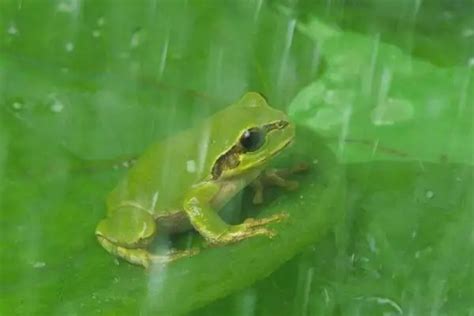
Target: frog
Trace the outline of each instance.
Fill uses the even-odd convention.
[[[150,245],[159,233],[174,234],[193,229],[211,246],[223,246],[256,237],[274,238],[278,233],[268,225],[288,220],[289,215],[283,212],[260,218],[248,218],[239,224],[228,224],[219,213],[230,200],[247,186],[253,187],[256,191],[254,203],[262,203],[262,183],[269,180],[279,186],[294,189],[297,185],[296,181],[286,180],[275,171],[264,172],[271,161],[294,141],[295,127],[284,112],[270,106],[263,95],[256,92],[247,92],[237,101],[192,127],[151,144],[135,162],[106,198],[107,216],[97,224],[95,235],[100,245],[111,254],[133,264],[148,268],[155,263],[167,263],[197,254],[200,250],[196,248],[173,250],[163,254],[155,254],[150,251]]]

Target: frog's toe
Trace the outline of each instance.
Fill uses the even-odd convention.
[[[283,213],[274,214],[268,217],[262,218],[261,219],[249,218],[244,221],[242,225],[243,225],[247,227],[255,227],[265,225],[271,223],[275,223],[283,221],[287,219],[288,219],[289,215],[288,214],[283,212]]]
[[[294,191],[298,189],[299,185],[298,181],[294,181],[292,180],[290,181],[286,181],[285,189],[290,191]]]
[[[110,241],[106,238],[97,234],[97,238],[99,242],[108,252],[129,262],[133,264],[140,265],[148,269],[150,262],[150,255],[148,251],[144,249],[137,248],[133,249],[134,248],[128,248],[120,246]]]
[[[200,249],[198,248],[189,248],[191,249],[181,250],[171,250],[167,253],[162,255],[152,255],[150,256],[151,260],[153,263],[162,264],[172,262],[176,260],[188,257],[193,256],[199,253]]]

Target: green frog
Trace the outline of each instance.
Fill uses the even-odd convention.
[[[192,128],[180,132],[168,138],[151,145],[130,169],[126,175],[107,198],[107,217],[100,221],[96,229],[96,235],[99,242],[108,252],[131,263],[147,267],[154,262],[163,263],[196,254],[199,250],[195,249],[176,251],[160,255],[152,254],[148,248],[158,232],[177,233],[193,228],[211,245],[225,245],[257,236],[274,237],[276,232],[266,226],[270,223],[280,222],[288,217],[285,212],[258,219],[250,218],[238,225],[230,225],[221,219],[218,212],[230,199],[247,186],[251,185],[256,189],[255,202],[261,202],[262,176],[283,187],[292,188],[296,185],[295,181],[287,181],[276,172],[268,173],[262,172],[273,158],[291,143],[295,135],[295,129],[286,114],[269,106],[264,97],[254,92],[248,92],[241,99]]]

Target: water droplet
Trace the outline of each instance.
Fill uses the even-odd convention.
[[[196,162],[193,160],[188,160],[186,163],[186,168],[187,172],[191,173],[195,173],[196,171]]]
[[[152,204],[151,209],[154,210],[156,206],[157,201],[158,201],[159,194],[158,190],[157,192],[155,192],[152,198]]]
[[[374,237],[372,236],[367,236],[367,240],[369,247],[370,251],[374,253],[377,253],[378,251],[378,249],[376,245],[376,241]]]
[[[142,40],[142,38],[141,29],[138,29],[133,32],[130,42],[130,46],[131,48],[135,48],[139,46]]]
[[[314,119],[314,126],[317,126],[319,130],[320,129],[324,130],[328,130],[333,126],[341,124],[343,120],[343,116],[341,112],[335,108],[331,107],[326,107],[319,110],[318,111]]]
[[[19,32],[15,24],[11,23],[13,24],[10,24],[7,30],[7,33],[13,36],[18,34]]]
[[[103,17],[101,17],[97,19],[97,25],[99,26],[103,26],[105,23],[105,18]]]
[[[93,30],[92,32],[92,36],[95,38],[97,38],[101,36],[101,32],[98,30]]]
[[[80,0],[64,0],[59,3],[58,2],[57,11],[68,13],[74,13],[78,11],[79,9],[80,4]]]
[[[474,36],[474,29],[468,28],[466,30],[465,28],[462,32],[462,36],[465,37],[470,37]]]
[[[474,57],[470,57],[472,58],[469,58],[468,62],[468,66],[470,67],[474,67]]]
[[[434,192],[430,190],[428,190],[425,195],[427,199],[432,199],[434,196]]]
[[[388,98],[386,101],[381,103],[376,107],[372,110],[371,117],[373,124],[378,125],[392,125],[397,122],[407,121],[413,118],[414,114],[414,108],[412,104],[409,100]]]
[[[72,52],[74,49],[74,44],[72,42],[68,42],[67,44],[66,42],[65,48],[67,52]]]
[[[64,106],[62,102],[55,98],[54,99],[54,100],[50,107],[50,110],[55,113],[60,113],[64,108]]]
[[[257,0],[256,2],[256,6],[254,14],[254,21],[257,21],[259,15],[262,7],[263,1],[264,0]]]
[[[166,64],[168,53],[169,37],[169,33],[168,33],[162,50],[161,55],[159,69],[159,77],[162,77]]]
[[[33,263],[33,268],[37,269],[44,268],[46,265],[46,263],[41,261],[36,261],[38,262]]]
[[[23,103],[22,103],[18,101],[14,101],[12,104],[12,108],[15,110],[21,110],[23,107],[24,106]]]

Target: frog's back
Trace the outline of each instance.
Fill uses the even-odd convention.
[[[183,197],[190,186],[203,180],[207,173],[201,156],[206,154],[205,146],[198,141],[199,137],[193,134],[193,130],[186,130],[163,141],[151,145],[128,172],[113,191],[108,195],[107,204],[110,211],[122,205],[133,204],[155,213],[174,213],[181,210]]]
[[[193,185],[212,178],[212,168],[219,157],[237,143],[243,132],[250,127],[259,126],[286,118],[282,112],[272,109],[261,96],[255,93],[248,93],[236,103],[216,113],[193,128],[181,132],[167,139],[150,146],[115,189],[110,194],[107,201],[109,212],[122,205],[133,203],[155,214],[161,214],[174,213],[181,210],[184,196]]]

